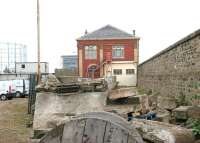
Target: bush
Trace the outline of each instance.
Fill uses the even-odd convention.
[[[186,124],[188,128],[191,128],[195,136],[200,136],[200,119],[193,119],[191,118],[187,120]]]

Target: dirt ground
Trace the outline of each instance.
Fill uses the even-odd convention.
[[[27,143],[28,141],[29,135],[30,137],[31,128],[27,128],[27,123],[30,122],[30,117],[27,113],[27,102],[28,102],[27,98],[13,98],[12,100],[2,101],[0,101],[0,143]]]

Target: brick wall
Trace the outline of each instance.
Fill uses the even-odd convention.
[[[175,101],[180,104],[200,104],[200,46],[200,29],[195,32],[189,35],[171,46],[163,51],[162,51],[148,60],[138,66],[138,87],[146,91],[152,91],[153,93],[157,93],[162,97],[167,97],[176,99]]]

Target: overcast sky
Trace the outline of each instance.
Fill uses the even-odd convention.
[[[40,6],[41,14],[41,61],[49,62],[50,66],[50,71],[53,72],[54,68],[59,68],[61,63],[60,58],[61,55],[76,54],[76,39],[84,34],[85,29],[91,32],[108,24],[112,25],[129,33],[134,29],[136,30],[136,35],[140,37],[140,62],[144,61],[160,51],[166,48],[178,40],[200,28],[200,0],[40,0],[41,8]],[[36,14],[36,0],[0,0],[0,42],[14,42],[26,44],[28,48],[28,61],[36,61],[37,59]]]

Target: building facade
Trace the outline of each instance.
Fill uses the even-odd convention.
[[[11,73],[15,72],[15,63],[18,62],[27,62],[27,49],[26,45],[13,43],[0,43],[0,73]]]
[[[77,55],[63,55],[62,57],[61,55],[62,67],[64,69],[73,70],[77,69]]]
[[[78,57],[78,66],[79,76],[84,77],[90,77],[95,78],[112,76],[116,76],[119,85],[128,86],[136,86],[137,82],[137,70],[139,51],[139,38],[134,35],[136,34],[129,34],[121,30],[110,25],[107,25],[91,33],[86,33],[81,37],[77,39]]]

